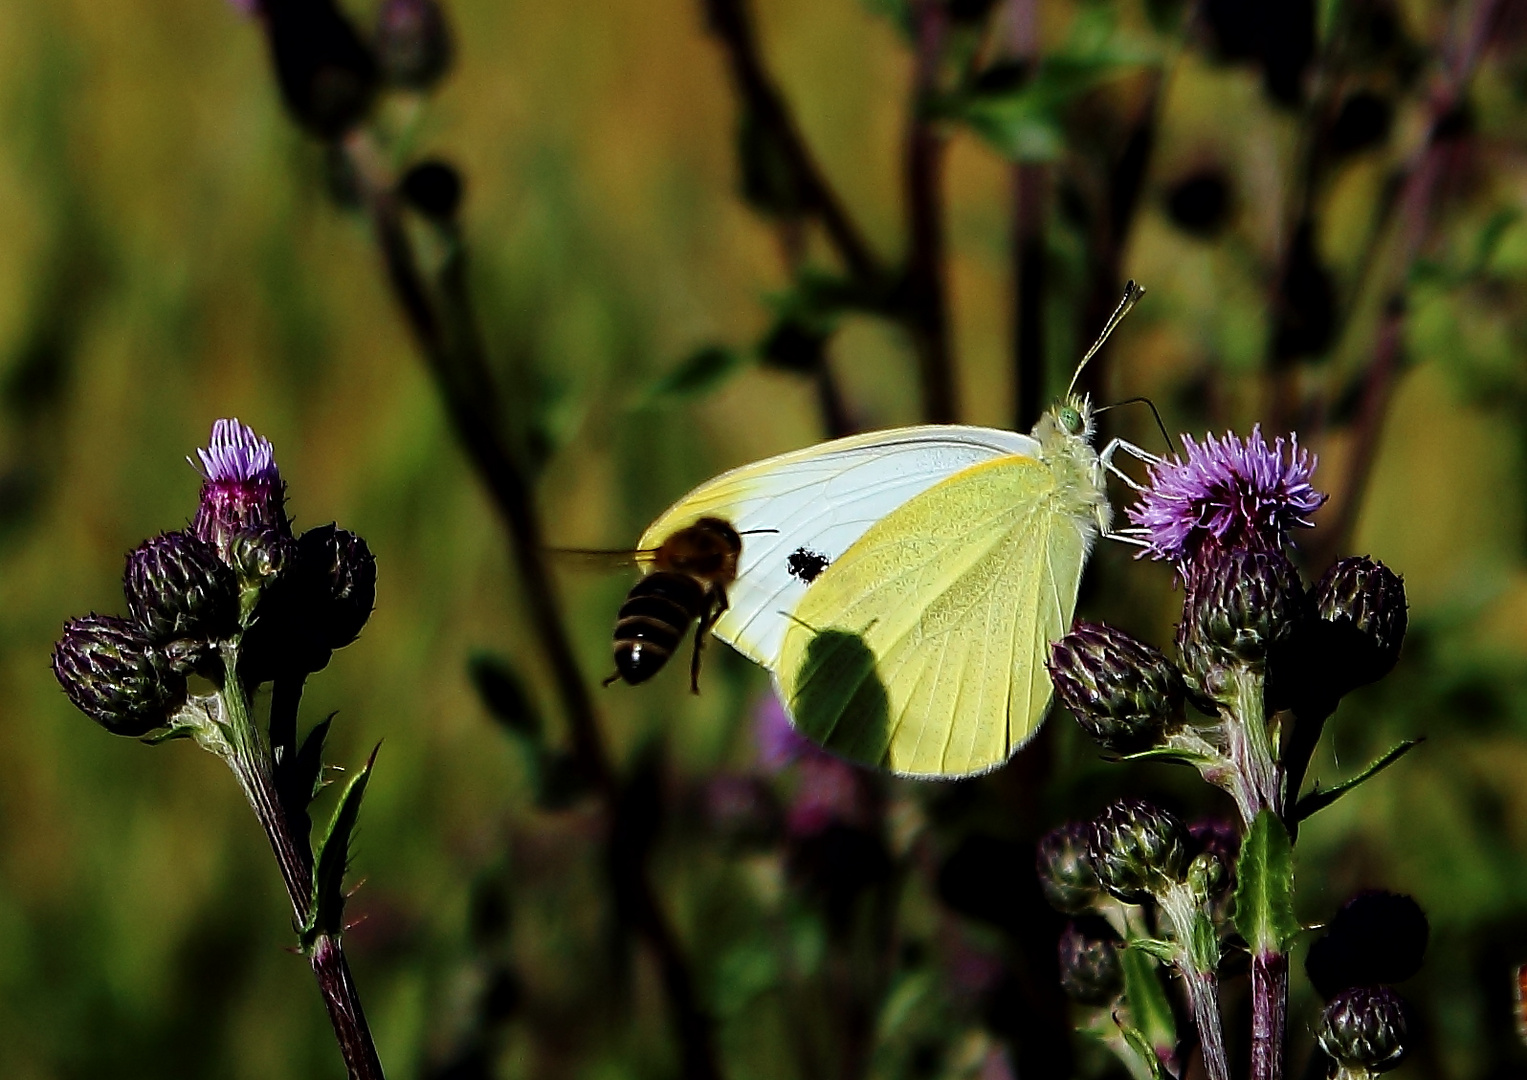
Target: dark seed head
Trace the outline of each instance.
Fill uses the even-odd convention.
[[[1408,1029],[1405,1003],[1394,991],[1384,986],[1353,987],[1342,992],[1329,1002],[1322,1015],[1317,1035],[1321,1049],[1341,1066],[1384,1072],[1398,1066],[1406,1057]]]
[[[1084,730],[1106,749],[1125,754],[1151,748],[1168,731],[1182,723],[1186,689],[1180,671],[1161,651],[1107,625],[1078,623],[1072,632],[1052,646],[1048,666],[1058,699],[1073,713]]]
[[[178,639],[214,640],[235,631],[238,619],[238,588],[233,574],[212,545],[186,532],[173,532],[148,540],[127,556],[123,587],[130,613],[151,644],[162,644]]]
[[[1192,857],[1191,839],[1183,822],[1168,811],[1140,799],[1121,799],[1110,805],[1092,824],[1088,843],[1091,864],[1102,886],[1118,899],[1137,904],[1152,896],[1161,896],[1170,886],[1186,881]]]
[[[1101,896],[1101,886],[1092,865],[1088,848],[1091,828],[1087,822],[1071,822],[1050,831],[1037,844],[1036,867],[1043,893],[1052,907],[1067,914],[1079,914],[1090,910]]]
[[[133,623],[117,617],[92,615],[69,620],[53,652],[53,671],[72,704],[112,733],[138,737],[166,724],[171,713],[185,700],[186,688],[184,677],[175,673],[168,662]]]
[[[1119,953],[1122,944],[1110,925],[1101,918],[1094,916],[1075,920],[1069,923],[1063,932],[1058,945],[1060,980],[1063,989],[1068,996],[1082,1004],[1104,1006],[1117,999],[1123,990],[1123,973]]]

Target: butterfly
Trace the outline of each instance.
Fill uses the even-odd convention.
[[[746,465],[699,485],[652,522],[638,545],[646,548],[703,518],[719,518],[756,535],[744,546],[713,634],[773,673],[775,687],[798,731],[847,759],[910,776],[960,778],[1003,765],[1040,728],[1052,693],[1045,662],[1051,644],[1069,630],[1084,567],[1097,537],[1109,533],[1112,512],[1103,481],[1117,440],[1101,454],[1092,447],[1093,411],[1086,397],[1074,394],[1072,386],[1028,434],[962,425],[927,425],[856,435]],[[1077,375],[1144,290],[1130,281],[1123,300],[1077,369]]]

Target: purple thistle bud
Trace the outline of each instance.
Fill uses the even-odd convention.
[[[1170,728],[1181,724],[1186,691],[1181,673],[1161,651],[1111,626],[1077,622],[1071,633],[1053,644],[1047,665],[1059,701],[1074,714],[1081,727],[1107,750],[1127,754],[1151,748]]]
[[[142,632],[125,618],[91,615],[70,620],[54,649],[52,664],[55,675],[73,705],[112,733],[136,738],[166,724],[171,713],[185,700],[186,679],[173,671],[168,660],[154,649]]]
[[[231,569],[220,559],[214,546],[186,532],[173,532],[148,540],[128,555],[123,583],[129,611],[151,643],[158,645],[177,639],[213,640],[234,632],[238,622],[238,587]]]
[[[220,419],[214,423],[207,448],[197,450],[203,482],[198,510],[191,531],[199,538],[214,545],[223,559],[230,562],[233,537],[244,528],[273,529],[288,537],[291,532],[284,508],[284,485],[275,462],[272,444],[236,419]]]
[[[1183,668],[1194,691],[1216,701],[1224,687],[1226,671],[1231,667],[1265,664],[1272,649],[1289,638],[1304,615],[1304,595],[1301,581],[1291,562],[1280,552],[1234,550],[1216,553],[1199,565],[1197,575],[1190,582],[1177,642]]]
[[[1148,898],[1161,896],[1173,885],[1183,883],[1187,878],[1192,857],[1190,836],[1184,823],[1172,813],[1143,800],[1128,798],[1117,800],[1092,822],[1089,844],[1090,861],[1103,887],[1117,898],[1129,903],[1140,903]]]
[[[310,529],[295,541],[287,540],[280,553],[283,560],[269,589],[262,595],[244,639],[246,675],[257,682],[282,674],[313,673],[326,666],[333,650],[347,646],[357,638],[375,606],[376,563],[363,539],[332,524]]]
[[[1089,849],[1091,826],[1089,822],[1071,822],[1051,830],[1040,839],[1036,852],[1036,869],[1042,890],[1048,903],[1057,910],[1069,914],[1080,914],[1092,909],[1102,895],[1102,887],[1092,865]]]
[[[1342,651],[1342,672],[1350,681],[1349,688],[1373,682],[1389,673],[1397,661],[1407,628],[1407,602],[1402,578],[1379,562],[1363,557],[1350,557],[1339,561],[1328,570],[1314,590],[1315,614],[1331,628],[1331,637],[1342,639],[1331,643]]]
[[[451,32],[439,0],[384,0],[378,14],[374,38],[378,64],[384,79],[395,86],[420,91],[431,89],[449,69],[454,51]]]
[[[1256,425],[1246,440],[1230,432],[1219,438],[1209,434],[1201,445],[1184,435],[1186,458],[1173,457],[1151,467],[1149,487],[1125,513],[1142,530],[1150,557],[1187,566],[1208,552],[1237,549],[1282,552],[1290,528],[1311,526],[1309,518],[1328,498],[1309,483],[1316,465],[1315,456],[1298,448],[1296,437],[1277,438],[1270,448]]]
[[[1086,1005],[1103,1006],[1115,1001],[1123,992],[1123,971],[1119,954],[1122,947],[1118,935],[1103,918],[1091,916],[1069,922],[1059,938],[1058,951],[1060,981],[1063,991],[1072,999]]]
[[[1390,1070],[1401,1064],[1407,1053],[1408,1026],[1405,1002],[1387,986],[1353,987],[1339,994],[1325,1007],[1317,1033],[1317,1039],[1322,1050],[1341,1066],[1338,1076],[1365,1076]]]
[[[1306,972],[1313,986],[1325,999],[1332,999],[1339,991],[1355,986],[1400,983],[1419,973],[1429,939],[1429,923],[1418,903],[1408,895],[1375,890],[1362,892],[1348,901],[1333,919],[1326,933],[1312,944],[1306,958]]]

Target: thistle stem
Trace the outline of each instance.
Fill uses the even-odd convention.
[[[1205,1072],[1209,1080],[1229,1080],[1230,1074],[1224,1040],[1218,998],[1217,979],[1212,972],[1199,971],[1188,968],[1182,972],[1189,1004],[1198,1033]]]
[[[1187,885],[1176,885],[1156,897],[1161,911],[1166,917],[1177,945],[1177,956],[1174,963],[1182,977],[1201,1047],[1205,1070],[1209,1080],[1229,1080],[1228,1056],[1225,1049],[1222,1019],[1219,1006],[1217,972],[1219,957],[1218,941],[1209,922],[1207,933],[1202,932],[1209,918],[1201,906],[1201,899]]]
[[[1234,696],[1229,706],[1226,727],[1231,759],[1234,764],[1242,794],[1237,796],[1247,829],[1262,809],[1270,809],[1281,818],[1283,805],[1282,776],[1273,734],[1269,728],[1265,702],[1265,673],[1242,665],[1234,669],[1232,675]]]
[[[272,848],[298,927],[306,921],[312,893],[312,855],[307,843],[292,834],[275,785],[271,751],[253,718],[247,694],[237,674],[237,648],[230,643],[224,647],[225,682],[218,699],[233,751],[225,759],[243,791]],[[338,937],[324,936],[315,944],[309,959],[332,1024],[350,1080],[383,1080],[384,1075],[361,1003]]]
[[[1288,959],[1286,953],[1264,952],[1253,957],[1251,970],[1252,1021],[1251,1038],[1251,1080],[1281,1080],[1283,1075],[1288,989]]]

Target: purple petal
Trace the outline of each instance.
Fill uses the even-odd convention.
[[[253,481],[276,481],[280,479],[271,442],[234,417],[214,421],[208,447],[195,451],[201,463],[199,471],[209,483],[247,483]]]

